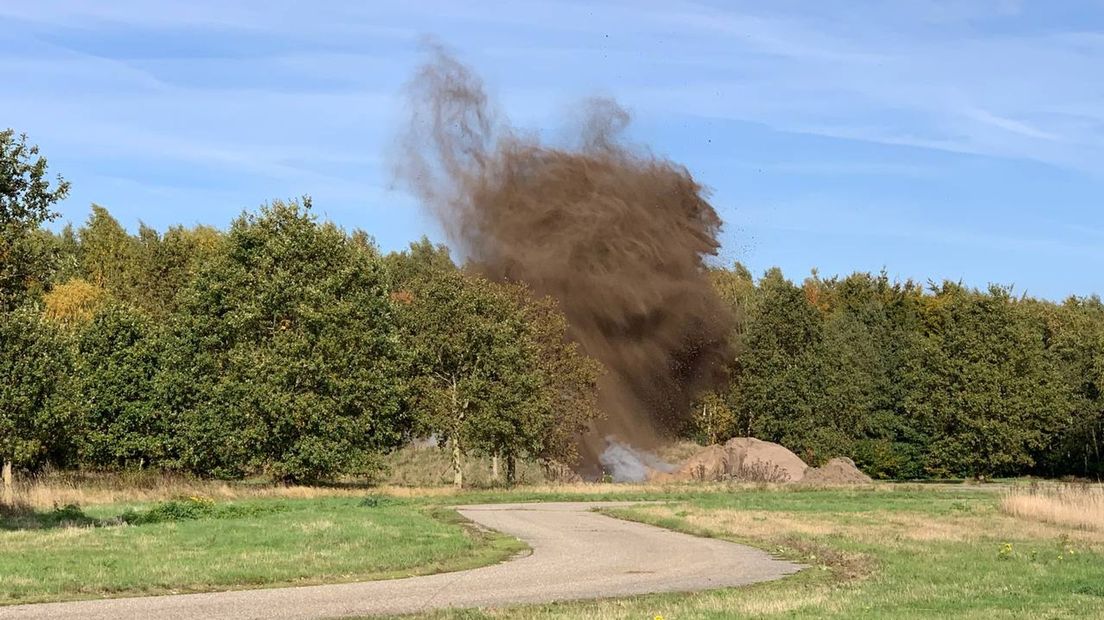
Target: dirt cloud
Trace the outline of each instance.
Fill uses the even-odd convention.
[[[594,469],[611,436],[644,449],[685,422],[693,397],[722,380],[730,350],[731,317],[708,283],[704,259],[716,253],[721,222],[702,188],[684,167],[623,142],[622,135],[630,120],[630,114],[610,99],[588,100],[573,117],[581,119],[568,146],[552,147],[513,127],[493,108],[478,77],[442,49],[433,47],[430,60],[420,68],[408,87],[410,123],[401,140],[396,170],[441,224],[468,261],[490,278],[523,281],[537,292],[557,298],[568,320],[572,339],[608,369],[601,386],[601,405],[607,416],[581,444],[584,463]]]

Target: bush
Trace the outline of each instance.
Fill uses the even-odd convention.
[[[215,504],[212,500],[198,497],[193,497],[184,499],[162,502],[145,511],[127,511],[118,517],[122,522],[132,525],[141,525],[157,523],[196,520],[210,517],[213,513]]]
[[[875,479],[904,480],[913,480],[928,477],[921,466],[923,450],[921,446],[881,439],[862,439],[854,443],[852,459],[858,468]]]
[[[131,525],[143,525],[209,519],[228,519],[252,517],[279,512],[287,509],[281,504],[254,505],[227,504],[219,505],[209,498],[199,497],[189,497],[159,503],[145,511],[127,511],[118,517],[118,521]]]

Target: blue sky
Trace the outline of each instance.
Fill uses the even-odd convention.
[[[160,229],[174,223],[224,225],[239,213],[268,200],[310,194],[319,212],[344,226],[365,228],[388,250],[425,235],[443,241],[437,228],[390,178],[388,154],[403,116],[402,87],[419,61],[422,37],[433,35],[479,71],[513,123],[555,139],[574,103],[591,95],[613,96],[636,115],[630,138],[686,165],[707,186],[726,224],[722,260],[741,260],[757,272],[776,264],[797,280],[817,266],[822,275],[886,268],[894,277],[1013,284],[1017,291],[1055,299],[1104,291],[1104,4],[1098,1],[690,2],[435,2],[290,1],[0,0],[0,125],[24,130],[74,186],[62,216],[79,223],[92,203],[104,204],[131,229],[141,220]]]

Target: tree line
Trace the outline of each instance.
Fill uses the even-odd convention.
[[[572,460],[574,439],[594,416],[598,367],[565,338],[565,322],[552,301],[534,296],[521,285],[490,282],[453,265],[446,248],[422,240],[403,252],[382,254],[368,235],[318,220],[308,199],[270,204],[238,217],[225,232],[208,227],[174,227],[162,233],[143,225],[132,235],[105,209],[96,205],[84,225],[53,232],[46,227],[69,186],[63,179],[49,179],[45,161],[23,136],[0,132],[0,266],[0,454],[9,488],[13,469],[36,470],[46,465],[114,470],[156,468],[230,479],[263,474],[283,481],[308,482],[377,473],[383,454],[417,437],[435,436],[452,453],[457,485],[462,485],[462,461],[470,452],[502,457],[509,480],[517,458],[560,463]]]
[[[757,279],[738,263],[734,268],[713,270],[713,284],[740,317],[734,338],[740,351],[731,367],[729,387],[702,397],[689,432],[706,441],[749,435],[780,442],[814,464],[837,455],[848,455],[874,477],[903,479],[1035,475],[1104,478],[1104,306],[1099,297],[1071,297],[1060,304],[1013,294],[1009,287],[994,286],[979,291],[954,282],[930,283],[894,282],[885,274],[855,273],[845,277],[821,278],[815,272],[800,284],[789,280],[776,268]]]
[[[261,474],[280,480],[309,482],[378,473],[384,454],[418,437],[434,437],[452,456],[457,486],[467,454],[501,457],[509,479],[518,458],[559,465],[573,460],[575,439],[595,417],[599,366],[566,338],[566,323],[553,300],[537,297],[520,284],[491,282],[454,264],[446,248],[421,240],[402,252],[381,253],[365,231],[347,231],[315,217],[309,198],[270,204],[240,216],[224,231],[205,226],[126,230],[106,209],[94,205],[86,223],[57,230],[47,227],[70,186],[60,177],[51,178],[36,148],[11,130],[0,133],[0,455],[5,475],[44,468],[161,469],[229,479]],[[724,387],[701,397],[681,434],[709,443],[747,435],[780,442],[813,464],[844,454],[876,477],[902,479],[1033,474],[1100,478],[1103,474],[1104,306],[1096,296],[1057,303],[1015,295],[1007,288],[972,289],[956,283],[895,282],[883,273],[791,282],[776,268],[757,278],[740,264],[709,271],[714,287],[739,318],[732,336],[738,348]]]

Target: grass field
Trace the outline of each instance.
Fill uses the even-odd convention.
[[[455,512],[395,498],[338,498],[262,499],[220,503],[187,499],[151,505],[113,505],[8,514],[0,523],[0,603],[7,604],[114,596],[206,591],[234,588],[340,582],[390,578],[469,568],[501,560],[525,548],[513,539],[468,528]]]
[[[466,529],[447,505],[501,501],[600,499],[651,499],[662,503],[612,511],[616,516],[753,545],[809,565],[810,569],[779,582],[699,594],[649,596],[618,600],[434,613],[416,618],[733,618],[1104,618],[1104,529],[1098,528],[1100,487],[1040,487],[880,485],[855,489],[803,489],[799,487],[567,485],[455,493],[447,489],[309,489],[297,487],[232,486],[207,488],[221,501],[150,502],[151,498],[197,487],[163,483],[141,492],[142,504],[121,503],[122,488],[85,497],[112,497],[110,504],[92,504],[77,512],[45,510],[6,515],[0,523],[0,600],[5,603],[374,579],[470,567],[500,560],[521,548],[519,542]],[[77,492],[63,488],[38,490],[40,500]]]
[[[648,596],[617,600],[518,607],[487,611],[456,611],[415,616],[428,619],[539,618],[682,619],[783,618],[1104,618],[1104,532],[1086,527],[1068,527],[1008,514],[1001,509],[1009,494],[993,490],[886,486],[859,490],[743,490],[739,492],[706,494],[666,504],[610,511],[615,515],[699,535],[719,537],[756,546],[809,565],[810,569],[788,579],[749,587],[696,594]]]

